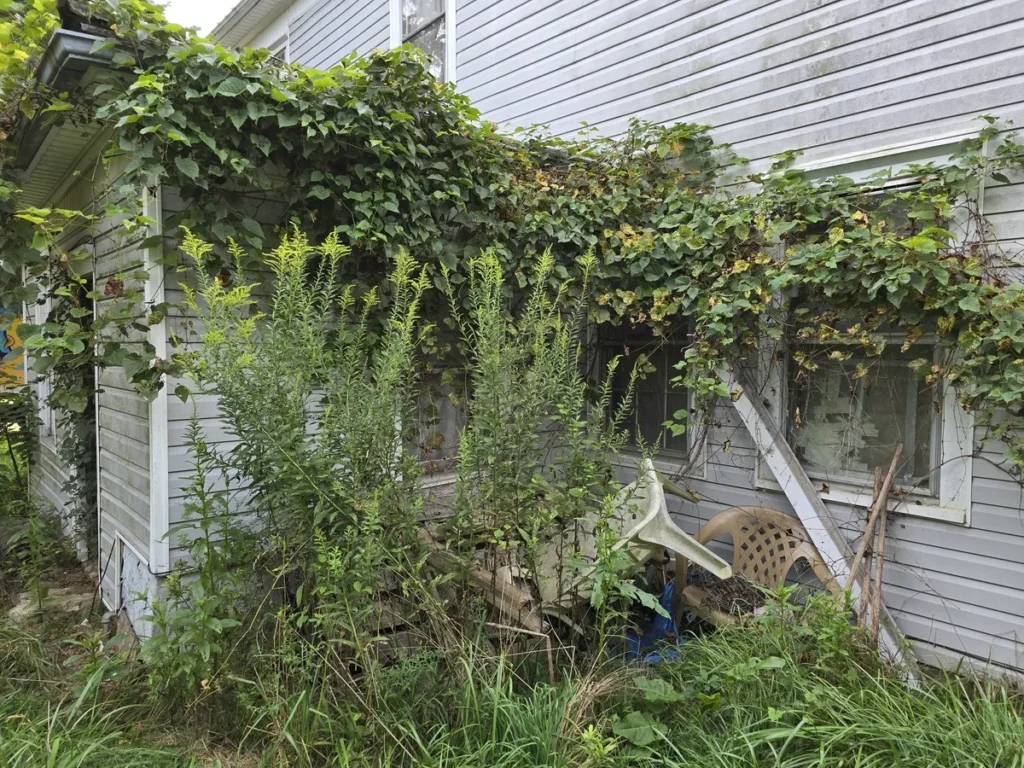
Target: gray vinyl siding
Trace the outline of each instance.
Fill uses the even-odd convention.
[[[623,130],[631,116],[663,123],[687,121],[712,125],[719,140],[733,143],[740,154],[755,161],[791,148],[802,148],[812,160],[970,128],[976,114],[1014,110],[1024,81],[1024,58],[1015,52],[1024,22],[1018,0],[785,0],[768,4],[755,0],[633,1],[467,0],[458,6],[458,68],[460,89],[469,95],[485,117],[503,125],[547,124],[558,134],[572,134],[584,120],[607,134]]]
[[[117,536],[148,560],[150,531],[149,474],[149,400],[136,391],[120,367],[98,370],[98,391],[95,396],[97,439],[97,500],[99,516],[99,560],[102,594],[108,605],[115,605],[119,589]],[[100,217],[90,228],[71,236],[65,248],[91,242],[94,256],[92,270],[94,286],[101,291],[110,277],[122,279],[126,290],[142,287],[130,274],[143,267],[144,255],[139,249],[140,235],[128,236],[121,226],[121,218],[103,216],[102,211],[121,172],[123,162],[99,168],[79,178],[55,204],[60,207],[98,213]],[[62,466],[44,439],[36,472],[39,484],[48,499],[66,503],[67,499],[57,490],[68,478],[69,468]],[[107,296],[96,302],[96,313],[101,315],[110,310],[116,297]],[[142,336],[136,331],[121,343],[140,342]]]
[[[43,503],[45,507],[64,518],[70,500],[62,489],[68,472],[59,458],[54,443],[45,437],[40,440],[36,453],[34,464],[29,468],[31,493],[34,498]]]
[[[105,531],[117,531],[127,543],[148,560],[150,549],[150,492],[149,483],[150,451],[149,399],[137,392],[121,368],[110,368],[100,371],[97,399],[98,459],[100,527]],[[109,278],[119,276],[124,280],[126,289],[132,284],[127,274],[144,266],[144,254],[138,247],[141,237],[127,238],[114,222],[110,222],[110,227],[96,238],[95,286],[103,287]],[[102,316],[114,298],[98,302],[97,311]],[[142,343],[142,333],[136,332],[128,341]]]
[[[712,126],[714,136],[757,164],[782,151],[799,148],[808,164],[869,152],[885,156],[885,148],[915,143],[942,143],[941,137],[977,131],[976,116],[986,113],[1017,120],[1024,116],[1024,59],[1019,48],[1024,26],[1024,8],[1018,0],[696,0],[462,0],[457,9],[457,66],[460,86],[486,118],[508,127],[546,124],[558,135],[573,135],[585,121],[607,135],[622,131],[633,116],[659,123],[694,122]],[[971,527],[897,514],[890,527],[884,598],[925,662],[950,665],[961,656],[1024,671],[1024,490],[1000,465],[1006,462],[998,446],[987,445],[973,462]],[[739,504],[763,504],[793,512],[783,494],[755,489],[755,448],[728,402],[719,409],[722,426],[713,434],[704,478],[690,483],[704,501],[677,507],[681,522],[692,533],[716,511]],[[994,184],[985,189],[984,209],[1012,264],[1024,235],[1024,178],[1011,185]],[[831,504],[852,542],[863,528],[863,511]]]
[[[694,122],[712,125],[713,135],[762,168],[770,156],[789,149],[803,150],[803,162],[813,163],[915,143],[943,144],[942,138],[976,131],[976,115],[987,113],[1020,121],[1024,116],[1024,6],[1017,0],[496,0],[458,0],[456,38],[458,86],[486,118],[507,127],[546,124],[558,135],[572,135],[585,122],[607,135],[622,131],[633,116],[659,123]],[[973,461],[971,523],[968,527],[896,513],[890,527],[885,576],[885,601],[924,662],[950,665],[960,657],[1024,671],[1024,488],[1008,474],[998,445],[985,445]],[[783,494],[757,489],[754,445],[728,402],[721,405],[702,477],[689,481],[703,501],[675,507],[681,522],[692,534],[717,511],[738,504],[762,504],[793,512]],[[329,66],[354,49],[362,52],[388,44],[388,0],[324,0],[296,14],[289,25],[292,59],[311,66]],[[1012,264],[1024,238],[1024,178],[986,187],[983,207]],[[192,406],[171,398],[170,415],[172,522],[180,503],[186,460],[182,437]],[[830,504],[852,543],[863,528],[864,510]],[[226,439],[209,402],[200,402],[201,414],[214,439]]]
[[[180,384],[191,390],[195,386],[190,380],[171,378],[165,384],[168,390],[167,421],[169,507],[168,512],[170,560],[172,566],[187,556],[187,534],[191,527],[186,518],[187,489],[193,473],[192,456],[187,441],[187,432],[194,414],[198,420],[202,433],[202,439],[215,450],[229,451],[237,442],[226,426],[220,415],[217,398],[212,395],[191,395],[185,403],[173,393]],[[200,350],[200,329],[194,313],[185,306],[185,284],[195,286],[194,274],[186,256],[182,254],[180,263],[189,267],[181,272],[169,266],[165,273],[165,300],[171,305],[167,315],[168,350],[172,349],[172,338],[177,340],[179,352],[195,352]],[[249,197],[252,215],[264,224],[266,233],[281,220],[282,206],[259,195]],[[163,212],[167,232],[172,228],[167,219],[183,209],[186,204],[175,189],[164,188],[163,193]],[[227,486],[222,476],[208,478],[214,489],[222,490]],[[240,488],[233,488],[235,507],[240,506]]]
[[[43,413],[38,412],[35,426],[38,439],[32,462],[28,468],[30,493],[33,499],[47,511],[58,515],[64,522],[65,532],[73,534],[69,518],[70,499],[63,489],[70,472],[58,455],[60,432],[58,428],[53,434],[49,434],[50,427],[43,424]],[[27,382],[32,385],[37,398],[41,398],[39,386],[39,377],[31,368],[32,351],[26,353],[26,368]],[[44,307],[37,305],[29,305],[26,314],[26,322],[40,323],[45,321]],[[48,420],[55,424],[60,421],[59,413],[55,413],[53,418]]]
[[[884,592],[886,603],[920,655],[933,663],[953,663],[958,654],[1010,668],[1024,669],[1024,568],[1024,518],[1020,509],[1021,486],[985,458],[1001,459],[999,453],[988,453],[974,460],[972,520],[970,528],[901,514],[894,515],[888,531]],[[739,423],[731,406],[724,404],[716,413],[723,425],[713,433],[704,478],[687,482],[703,499],[699,504],[683,503],[675,508],[680,522],[691,535],[716,512],[737,505],[762,505],[793,512],[783,494],[755,488],[755,450],[747,430]],[[855,547],[864,525],[864,512],[845,505],[829,505]]]
[[[388,0],[322,0],[289,24],[290,51],[292,60],[311,67],[326,68],[338,63],[342,58],[354,51],[364,54],[376,48],[387,48],[389,44],[389,9]]]

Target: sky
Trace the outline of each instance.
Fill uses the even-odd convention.
[[[236,0],[169,0],[166,4],[166,14],[169,21],[187,26],[195,26],[204,34],[210,33],[216,25],[230,10],[236,4]]]

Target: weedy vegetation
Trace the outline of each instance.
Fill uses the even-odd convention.
[[[819,595],[801,603],[785,588],[742,627],[689,635],[655,666],[627,662],[623,640],[638,617],[661,609],[617,544],[608,516],[622,480],[615,467],[647,360],[616,361],[589,371],[589,335],[604,322],[646,327],[657,341],[684,328],[688,343],[664,381],[692,393],[694,406],[665,415],[669,433],[708,427],[727,392],[718,371],[778,342],[778,358],[808,379],[827,361],[850,364],[860,381],[883,355],[896,355],[929,387],[951,387],[1018,478],[1024,468],[1024,286],[999,274],[1008,261],[979,211],[979,189],[1021,173],[1024,146],[991,116],[946,164],[917,165],[858,183],[841,177],[816,181],[790,167],[791,152],[766,171],[740,178],[743,162],[699,125],[652,126],[635,120],[618,139],[498,135],[454,88],[428,76],[423,55],[408,47],[346,59],[327,72],[276,63],[265,50],[231,51],[170,23],[146,0],[101,0],[89,8],[113,33],[99,43],[119,71],[80,94],[52,93],[32,77],[58,15],[53,0],[12,1],[0,21],[0,134],[11,137],[26,117],[109,127],[112,143],[101,159],[128,158],[102,211],[25,208],[6,142],[0,147],[0,307],[51,303],[49,314],[21,327],[36,375],[50,378],[49,406],[59,411],[59,457],[68,467],[69,521],[52,519],[29,494],[26,471],[36,410],[31,400],[0,397],[3,608],[24,589],[44,608],[48,588],[71,558],[56,542],[67,523],[91,547],[95,540],[94,372],[114,369],[146,396],[178,379],[175,394],[196,408],[186,436],[191,464],[184,518],[172,533],[185,556],[149,605],[154,634],[137,647],[100,629],[96,615],[0,626],[0,766],[786,766],[1024,766],[1022,703],[1010,687],[952,675],[909,687],[864,644],[844,603]],[[543,543],[585,521],[594,528],[596,554],[569,553],[566,577],[587,569],[589,588],[552,638],[516,632],[482,595],[480,572],[529,585]],[[418,417],[428,371],[459,410],[454,497],[442,516],[427,505],[420,486],[428,458]],[[129,271],[92,286],[88,253],[63,249],[69,230],[103,227],[117,241],[145,249],[187,288],[184,307],[150,301],[147,271]],[[142,207],[156,182],[185,202],[154,234]],[[171,314],[186,319],[170,359],[158,358],[148,334]],[[215,401],[222,430],[208,432],[202,408]],[[255,220],[251,201],[273,201]]]

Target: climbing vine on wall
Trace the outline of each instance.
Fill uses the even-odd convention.
[[[838,176],[817,181],[791,166],[792,152],[763,173],[743,176],[743,163],[704,126],[632,124],[620,137],[562,140],[536,131],[502,135],[450,86],[432,80],[418,51],[405,48],[346,59],[327,71],[278,64],[263,50],[230,51],[171,24],[142,0],[94,4],[93,11],[115,33],[96,47],[113,49],[115,74],[84,94],[48,95],[53,119],[80,119],[81,110],[114,130],[109,156],[127,164],[106,215],[119,214],[127,232],[151,225],[140,209],[144,190],[158,184],[181,200],[160,241],[169,268],[185,268],[175,246],[175,226],[184,225],[216,245],[203,268],[220,273],[229,242],[238,242],[256,261],[287,224],[297,224],[315,241],[334,231],[350,251],[341,278],[383,288],[390,259],[404,247],[439,282],[443,267],[455,287],[465,280],[470,259],[484,247],[494,248],[514,290],[527,288],[538,255],[550,250],[556,264],[548,279],[560,283],[575,277],[580,253],[593,251],[594,320],[642,323],[660,331],[684,326],[691,339],[678,373],[704,412],[727,393],[715,371],[750,356],[766,340],[814,340],[819,355],[842,360],[861,349],[877,355],[894,344],[923,379],[954,385],[962,403],[1008,445],[1014,466],[1024,468],[1021,422],[1024,399],[1024,342],[1021,288],[999,276],[1003,257],[975,203],[984,182],[1003,183],[1022,166],[1021,144],[990,117],[946,164],[916,165],[860,182]],[[152,359],[152,348],[117,343],[116,337],[167,311],[130,292],[101,318],[36,329],[37,366],[61,366],[66,344],[91,344],[98,364],[125,366],[141,391],[152,391],[175,364]],[[47,258],[74,212],[23,211],[12,183],[5,180],[0,225],[7,274],[2,297],[7,306],[36,297],[20,276],[53,276]],[[424,297],[440,321],[429,353],[458,357],[455,335],[446,331],[443,301]],[[924,360],[914,343],[926,335],[942,353]],[[58,387],[54,401],[70,407],[76,393]],[[791,361],[813,371],[813,355]],[[675,414],[681,429],[690,414]]]

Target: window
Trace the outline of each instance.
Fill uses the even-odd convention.
[[[271,59],[280,64],[286,64],[290,62],[289,47],[289,36],[287,32],[266,46],[271,52]]]
[[[933,356],[932,347],[917,344],[902,354],[898,344],[889,344],[880,356],[871,356],[860,350],[850,353],[844,348],[815,349],[812,345],[790,347],[786,394],[786,414],[787,439],[810,476],[826,479],[870,481],[876,468],[888,468],[896,448],[902,444],[903,450],[897,476],[897,483],[931,492],[936,485],[938,472],[936,428],[939,424],[936,387],[928,384],[907,366],[909,360]],[[837,354],[852,354],[847,360],[835,359]]]
[[[846,347],[826,347],[801,341],[776,354],[776,350],[762,349],[760,364],[764,396],[795,454],[825,500],[866,508],[872,501],[874,470],[880,466],[887,468],[898,444],[904,448],[896,482],[897,498],[890,501],[891,508],[899,513],[970,525],[974,417],[959,406],[954,388],[930,386],[907,366],[913,359],[933,359],[934,349],[925,336],[905,352],[900,351],[905,337],[893,335],[882,354],[872,355]],[[964,136],[955,136],[877,153],[868,152],[804,167],[814,178],[844,175],[861,184],[875,178],[878,172],[891,172],[909,164],[945,160]],[[900,232],[915,225],[900,192],[912,190],[914,185],[893,174],[876,193],[867,193],[856,202],[861,211],[882,211]],[[755,483],[763,489],[783,490],[759,456]],[[971,223],[956,209],[950,229],[967,237]],[[816,366],[812,371],[802,368],[798,361],[810,354]],[[833,352],[854,353],[844,360],[845,354],[830,356]],[[827,222],[822,222],[820,234],[827,232]]]
[[[432,61],[428,69],[434,77],[441,81],[454,82],[454,0],[391,0],[391,43],[393,47],[409,42],[424,50]]]
[[[624,426],[629,434],[629,445],[636,447],[641,441],[645,446],[655,448],[658,453],[684,455],[689,447],[686,433],[675,436],[662,425],[673,418],[676,412],[689,412],[689,398],[686,390],[672,385],[671,380],[679,375],[674,365],[681,360],[685,349],[683,333],[673,334],[666,338],[656,337],[645,327],[617,326],[601,326],[597,335],[601,353],[597,358],[601,365],[595,375],[602,381],[607,372],[608,363],[617,356],[621,357],[612,382],[613,393],[612,408],[616,412],[627,393],[632,372],[643,358],[647,361],[636,382],[631,413]]]
[[[954,388],[929,385],[907,366],[913,359],[933,359],[934,346],[920,342],[903,354],[900,339],[893,338],[879,356],[856,351],[846,360],[836,360],[829,353],[845,348],[793,344],[785,354],[774,355],[764,349],[761,366],[768,369],[768,384],[762,391],[795,454],[826,500],[867,508],[872,501],[874,469],[888,467],[897,445],[904,449],[895,484],[900,494],[891,504],[896,512],[962,524],[970,523],[970,510],[974,417],[959,406]],[[758,459],[757,486],[781,491],[770,470]],[[801,366],[798,360],[811,354],[813,371]]]

